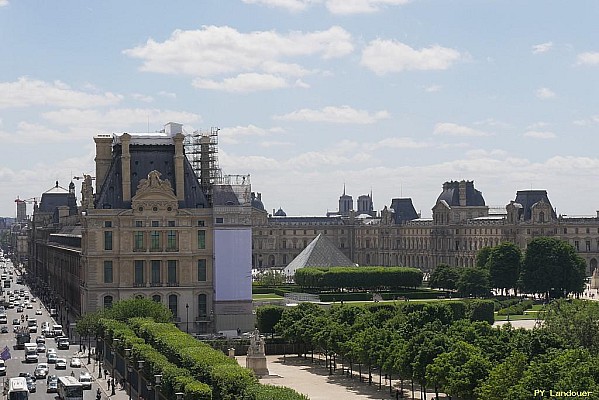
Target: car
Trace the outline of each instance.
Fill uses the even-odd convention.
[[[18,318],[16,318],[12,320],[12,324],[15,325],[20,325],[21,322],[20,321]]]
[[[47,348],[46,353],[47,355],[51,353],[56,354],[57,354],[57,350],[54,348]]]
[[[56,353],[48,353],[46,357],[47,357],[47,363],[51,364],[55,364],[58,358]]]
[[[18,313],[22,313],[24,310],[22,306],[21,308],[20,304],[16,309],[17,314]]]
[[[42,315],[42,311],[41,309],[37,309],[35,313],[37,315]]]
[[[33,309],[33,304],[29,303],[26,304],[26,309]]]
[[[58,377],[55,375],[48,375],[47,380],[47,393],[57,393],[58,389]]]
[[[58,341],[58,346],[57,344],[58,349],[67,349],[68,351],[70,344],[69,339],[66,337],[61,337]]]
[[[6,375],[6,368],[5,361],[2,359],[0,359],[0,375]]]
[[[37,302],[36,298],[31,298],[31,302],[35,303],[36,302]]]
[[[45,353],[46,349],[46,347],[45,343],[37,343],[37,347],[36,349],[37,353]]]
[[[79,382],[81,383],[84,390],[90,390],[92,387],[92,378],[89,372],[82,372],[79,378]]]
[[[36,383],[31,377],[27,377],[26,379],[27,387],[30,393],[36,392]]]
[[[70,363],[70,367],[75,368],[81,368],[82,364],[80,358],[74,357],[72,357]]]
[[[45,337],[43,336],[37,336],[36,339],[36,343],[44,343],[45,345],[46,340],[45,342]]]
[[[20,372],[18,377],[31,378],[35,380],[35,378],[31,373],[27,372]]]
[[[55,365],[55,369],[66,369],[67,367],[67,362],[65,358],[56,358]]]
[[[8,333],[9,331],[8,327],[5,325],[3,325],[0,329],[0,333]]]
[[[45,369],[43,366],[38,365],[34,371],[34,375],[36,379],[43,379],[47,377],[49,370],[47,366],[47,364],[44,365],[46,365]]]

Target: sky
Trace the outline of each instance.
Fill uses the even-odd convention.
[[[219,163],[225,174],[250,174],[253,192],[260,192],[267,212],[281,207],[289,215],[320,215],[336,210],[343,188],[355,198],[372,192],[375,210],[389,206],[392,198],[409,197],[423,217],[428,217],[445,181],[472,180],[490,207],[505,207],[519,190],[544,189],[559,215],[595,215],[599,207],[599,23],[599,3],[595,0],[562,1],[554,0],[192,0],[168,1],[0,0],[0,216],[16,216],[15,200],[39,197],[57,181],[64,187],[81,174],[94,175],[95,135],[129,132],[156,132],[169,122],[183,123],[186,133],[219,127]],[[79,197],[81,181],[74,180]]]

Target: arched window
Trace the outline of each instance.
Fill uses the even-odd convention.
[[[161,296],[156,294],[157,295],[153,295],[152,298],[153,301],[159,303],[161,302]]]
[[[207,295],[203,294],[199,294],[201,295],[198,295],[198,312],[200,317],[206,317],[207,315]]]
[[[174,318],[178,318],[178,296],[174,294],[170,294],[168,298],[168,306],[172,313]]]
[[[113,301],[113,296],[107,295],[108,296],[104,296],[103,300],[103,304],[105,309],[110,308],[112,307]]]
[[[135,297],[133,298],[138,299],[144,299],[145,296],[142,294],[137,294],[133,296]]]

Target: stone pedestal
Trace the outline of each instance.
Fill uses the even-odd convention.
[[[246,367],[253,370],[258,377],[270,375],[267,366],[263,337],[261,338],[257,329],[255,329],[253,334],[250,339],[250,345],[248,349],[246,360]]]

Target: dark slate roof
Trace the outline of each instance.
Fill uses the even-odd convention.
[[[533,205],[541,201],[543,201],[551,206],[552,212],[552,217],[557,218],[555,211],[552,206],[548,198],[546,190],[525,190],[521,191],[517,191],[516,198],[514,202],[523,206],[519,211],[519,218],[522,218],[522,214],[524,220],[531,220],[532,211],[531,209]]]
[[[307,247],[295,258],[288,264],[284,271],[288,275],[293,275],[297,269],[305,267],[332,267],[355,266],[356,264],[354,263],[346,256],[327,238],[320,233],[313,241],[309,243]]]
[[[174,145],[145,144],[131,144],[129,148],[131,159],[131,197],[135,196],[140,179],[146,179],[151,171],[156,170],[161,173],[161,179],[168,179],[173,189],[176,190],[174,159],[175,149]],[[122,165],[121,160],[122,148],[121,144],[114,144],[113,149],[113,159],[105,180],[96,197],[95,208],[131,209],[131,201],[123,201],[122,184]],[[197,177],[188,159],[184,157],[184,189],[185,193],[184,200],[179,201],[179,208],[199,208],[210,207],[202,190]]]
[[[261,200],[261,196],[256,196],[256,194],[255,192],[251,192],[251,206],[259,210],[264,211],[265,211],[265,208],[263,203]]]
[[[231,185],[214,185],[213,188],[213,194],[212,192],[213,200],[213,205],[229,205],[233,206],[236,205],[240,205],[239,200]]]
[[[394,222],[397,224],[408,221],[420,218],[414,207],[411,198],[393,198],[390,208],[394,209]]]
[[[474,188],[474,181],[451,181],[443,183],[443,190],[437,199],[437,203],[443,200],[451,207],[460,206],[459,187],[460,183],[465,184],[466,186],[466,206],[485,206],[485,202],[481,192]]]
[[[58,207],[63,206],[69,206],[69,215],[77,215],[77,206],[75,194],[64,188],[59,186],[57,181],[55,186],[43,193],[39,205],[38,212],[43,213],[48,213],[53,215],[52,222],[58,223],[59,220]]]
[[[281,208],[279,208],[274,214],[274,216],[281,217],[286,217],[287,215],[283,209]]]

